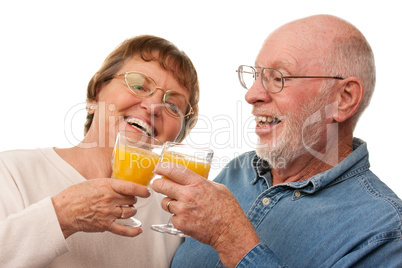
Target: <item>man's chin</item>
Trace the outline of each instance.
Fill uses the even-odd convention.
[[[281,169],[285,168],[297,158],[301,155],[303,150],[300,150],[299,146],[292,146],[288,140],[287,142],[277,143],[274,147],[270,144],[263,144],[258,142],[256,149],[256,153],[258,157],[268,162],[272,169]],[[299,147],[299,150],[295,149]]]
[[[258,157],[266,161],[270,164],[271,167],[275,166],[276,161],[278,157],[280,157],[278,148],[267,144],[258,144],[256,148],[256,153]]]

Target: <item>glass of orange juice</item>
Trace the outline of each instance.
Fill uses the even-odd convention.
[[[160,158],[160,154],[163,148],[163,142],[149,136],[133,131],[120,131],[117,136],[117,137],[113,153],[112,166],[113,170],[112,177],[116,179],[129,181],[143,185],[148,186],[154,174],[153,171]],[[133,217],[132,217],[125,219],[117,219],[116,222],[130,227],[141,227],[141,222]]]
[[[207,149],[196,148],[189,145],[179,143],[171,142],[165,142],[162,153],[161,157],[161,161],[165,161],[180,164],[207,179],[211,166],[213,155],[213,150]],[[163,233],[165,233],[182,237],[188,237],[172,225],[171,218],[167,224],[152,225],[150,229]]]

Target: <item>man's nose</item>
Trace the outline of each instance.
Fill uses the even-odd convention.
[[[259,77],[250,88],[245,95],[245,99],[248,103],[253,105],[254,104],[258,102],[269,102],[272,100],[271,97],[271,93],[268,92],[263,85],[261,77]]]

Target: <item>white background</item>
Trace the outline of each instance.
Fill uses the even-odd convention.
[[[254,147],[253,125],[249,106],[244,100],[245,91],[239,85],[235,71],[240,64],[252,64],[266,36],[277,27],[292,20],[310,15],[322,13],[337,15],[351,22],[361,30],[372,46],[376,58],[377,74],[377,84],[371,105],[362,118],[354,135],[368,142],[372,170],[402,198],[401,157],[402,146],[400,141],[401,131],[400,123],[402,91],[401,80],[402,44],[401,39],[402,11],[398,1],[342,1],[267,1],[244,0],[240,1],[117,1],[42,1],[0,1],[0,86],[0,151],[22,148],[54,147],[72,147],[83,137],[84,112],[87,83],[109,53],[126,38],[142,34],[158,35],[171,41],[187,53],[198,70],[201,88],[200,121],[186,142],[212,146],[215,151],[215,160],[210,178],[214,177],[228,160]]]

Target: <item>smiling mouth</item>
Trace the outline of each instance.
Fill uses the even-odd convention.
[[[281,120],[278,118],[270,116],[256,116],[255,119],[256,122],[258,127],[271,126],[277,125],[277,124],[281,123]]]
[[[136,118],[131,118],[125,117],[124,120],[130,125],[141,132],[142,133],[149,136],[154,136],[155,132],[153,127],[145,122]]]

